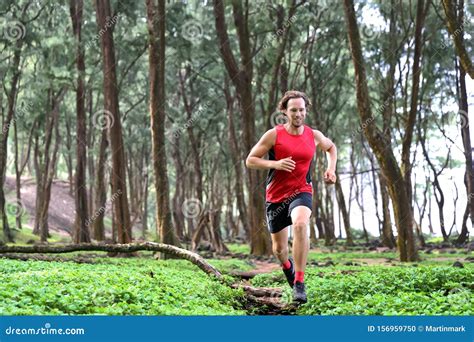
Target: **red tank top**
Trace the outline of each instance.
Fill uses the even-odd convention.
[[[295,168],[292,172],[270,169],[267,177],[266,186],[266,201],[274,203],[282,202],[291,197],[295,197],[298,193],[305,192],[312,193],[311,170],[311,166],[316,147],[314,140],[314,135],[312,129],[308,126],[304,126],[303,134],[299,135],[290,135],[282,124],[275,127],[277,135],[274,147],[269,152],[269,160],[280,160],[291,156],[295,163]]]

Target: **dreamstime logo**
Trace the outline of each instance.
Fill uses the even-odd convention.
[[[191,199],[186,199],[183,203],[181,207],[183,213],[186,218],[195,218],[199,216],[201,214],[202,210],[202,204],[200,200],[195,198],[189,198]]]
[[[464,31],[464,27],[469,23],[468,18],[464,18],[464,22],[458,27],[456,29],[453,33],[454,34],[449,34],[452,40],[459,35]],[[441,45],[441,50],[443,50],[447,48],[449,43],[444,41],[443,41]],[[438,52],[437,50],[436,52]]]
[[[202,38],[203,34],[203,28],[201,24],[197,21],[195,20],[187,20],[183,25],[181,30],[181,34],[183,38],[194,44],[195,43]]]
[[[278,125],[284,124],[287,122],[287,118],[285,114],[277,111],[272,114],[270,118],[270,122],[273,128],[274,127]]]
[[[106,20],[104,27],[98,32],[94,38],[86,43],[85,46],[86,49],[96,44],[99,40],[105,33],[106,32],[117,23],[120,18],[120,14],[117,14],[111,17],[107,17]]]
[[[270,297],[271,302],[272,302],[276,305],[280,304],[286,305],[284,306],[289,305],[293,303],[293,299],[291,290],[289,288],[285,287],[282,291],[281,289],[276,289],[271,292],[269,297]]]
[[[92,120],[92,126],[97,127],[102,130],[111,128],[114,124],[114,118],[113,114],[109,111],[104,109],[102,109],[94,113]]]
[[[468,113],[467,112],[463,110],[459,110],[459,111],[457,114],[457,124],[459,124],[461,128],[467,128],[469,125]]]
[[[7,22],[4,28],[4,32],[3,33],[5,38],[10,41],[13,42],[24,38],[26,31],[24,24],[17,20],[13,20]]]
[[[276,30],[276,31],[272,33],[271,37],[269,39],[265,38],[262,45],[262,50],[264,50],[271,46],[276,42],[277,42],[278,37],[281,37],[285,32],[289,30],[292,24],[296,21],[297,17],[296,15],[293,15],[285,21],[283,25]]]
[[[367,26],[363,26],[361,31],[363,36],[365,37],[367,41],[377,40],[380,37],[381,31],[375,31],[373,27]]]
[[[102,215],[103,216],[106,210],[106,207],[102,206],[94,212],[94,213],[91,217],[86,220],[86,226],[88,226],[93,222],[99,217]],[[110,201],[112,204],[115,200],[119,198],[119,197],[122,193],[123,192],[119,189],[116,193],[113,194],[110,200]]]
[[[25,212],[24,206],[22,202],[19,200],[15,200],[15,202],[7,202],[6,209],[6,211],[7,215],[17,217],[21,217]]]
[[[357,129],[352,132],[351,136],[354,138],[357,135],[355,134],[359,134],[368,127],[368,125],[374,121],[375,120],[373,116],[371,116],[362,123]]]
[[[192,115],[184,124],[167,131],[166,135],[170,141],[171,143],[176,144],[177,141],[180,136],[189,128],[193,126],[196,122],[202,115],[202,114],[206,113],[209,108],[209,102],[207,102],[202,105],[195,113],[194,111]]]
[[[10,122],[7,124],[6,122],[2,129],[2,134],[6,134],[9,129],[13,125],[17,122],[17,118],[21,118],[25,113],[29,113],[33,110],[32,105],[29,103],[22,103],[21,106],[18,106],[18,109],[15,110],[14,116]]]

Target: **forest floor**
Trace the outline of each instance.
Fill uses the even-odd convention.
[[[291,290],[274,258],[253,257],[247,254],[248,245],[228,243],[230,254],[218,255],[207,252],[201,252],[207,261],[224,274],[224,282],[215,280],[185,260],[156,260],[151,252],[141,252],[132,258],[109,257],[103,252],[75,252],[64,255],[28,255],[24,261],[0,258],[0,283],[5,284],[0,290],[0,315],[61,315],[65,314],[86,315],[271,315],[277,314],[298,315],[474,315],[474,258],[471,251],[466,249],[443,248],[420,252],[421,261],[414,263],[402,263],[396,260],[396,252],[392,250],[376,251],[361,246],[348,249],[344,247],[330,248],[318,246],[310,251],[306,276],[308,303],[300,306],[293,306],[291,299]]]

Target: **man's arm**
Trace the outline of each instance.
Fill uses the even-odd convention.
[[[273,160],[268,160],[263,158],[270,150],[274,146],[276,139],[276,133],[275,129],[271,129],[264,134],[256,145],[252,149],[249,154],[246,160],[246,167],[253,169],[258,169],[262,170],[271,169],[283,170],[289,172],[291,172],[295,167],[295,162],[290,158],[292,157],[282,159],[277,161]]]
[[[336,177],[335,173],[337,160],[337,149],[334,143],[328,138],[324,136],[321,132],[317,130],[313,130],[315,140],[315,144],[329,154],[328,167],[324,174],[324,180],[328,183],[336,183]]]

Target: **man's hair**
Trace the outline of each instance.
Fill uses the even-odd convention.
[[[278,107],[278,111],[283,111],[287,109],[287,105],[289,100],[291,99],[302,98],[305,102],[306,109],[308,110],[311,108],[312,104],[307,95],[303,92],[298,91],[294,90],[291,90],[286,92],[279,102]]]

